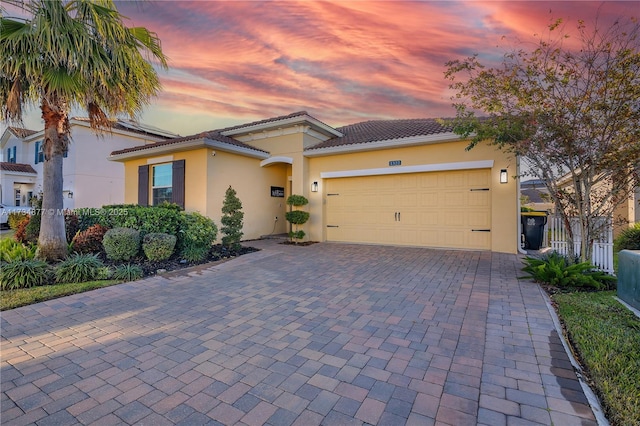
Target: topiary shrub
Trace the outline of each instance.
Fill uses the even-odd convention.
[[[640,223],[636,223],[633,228],[628,228],[622,231],[620,235],[615,239],[614,244],[615,251],[626,250],[640,250]]]
[[[175,236],[163,233],[149,233],[144,236],[142,243],[142,248],[145,255],[150,261],[160,261],[168,259],[173,253],[177,239]]]
[[[99,259],[97,254],[83,254],[75,253],[68,258],[57,265],[55,271],[56,281],[59,283],[77,283],[95,280],[103,266],[103,262]]]
[[[216,241],[217,235],[217,228],[213,220],[196,212],[191,213],[183,213],[183,226],[181,230],[182,241],[182,245],[180,249],[180,256],[184,259],[190,262],[198,262],[204,260],[208,255],[212,245]]]
[[[11,290],[43,285],[53,280],[50,268],[46,262],[38,260],[23,260],[6,263],[3,262],[0,266],[0,288],[3,290]]]
[[[134,229],[128,228],[114,228],[108,230],[104,235],[102,243],[107,257],[108,259],[116,261],[129,261],[137,255],[140,249],[140,232]]]
[[[8,218],[8,224],[9,228],[15,230],[18,226],[21,221],[30,216],[27,212],[25,212],[19,211],[21,212],[13,212],[9,213]]]
[[[83,254],[90,253],[102,253],[104,250],[102,243],[103,238],[108,229],[100,224],[96,224],[83,231],[77,233],[73,238],[71,246],[72,246],[72,251]]]
[[[288,234],[292,241],[295,240],[302,240],[306,234],[304,231],[299,229],[299,226],[307,222],[310,216],[308,212],[298,209],[301,207],[308,204],[308,200],[304,196],[298,195],[292,195],[287,198],[286,203],[291,206],[295,207],[296,209],[285,213],[285,217],[287,221],[294,225],[295,229]]]
[[[221,232],[224,236],[222,238],[222,245],[231,250],[237,251],[240,247],[240,241],[243,235],[242,231],[244,214],[242,211],[242,204],[235,191],[230,185],[226,191],[222,209],[223,214],[221,220],[222,225]]]
[[[594,289],[599,290],[615,288],[616,278],[603,272],[598,270],[588,262],[579,262],[555,252],[551,253],[540,258],[526,257],[524,260],[525,266],[522,270],[529,275],[519,278],[528,278],[538,282],[547,284],[561,288],[586,289]]]

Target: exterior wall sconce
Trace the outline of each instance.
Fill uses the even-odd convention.
[[[72,199],[73,197],[73,193],[74,192],[70,191],[68,193],[68,198]]]
[[[502,184],[506,184],[508,181],[508,176],[507,169],[501,169],[500,174],[500,183]]]
[[[311,187],[311,192],[318,192],[318,186],[319,186],[317,181],[313,181],[315,182],[312,182]]]

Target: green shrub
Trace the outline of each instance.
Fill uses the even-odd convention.
[[[307,222],[310,216],[308,212],[300,210],[294,210],[292,211],[286,212],[285,216],[286,220],[293,224],[298,225],[303,224]]]
[[[640,250],[640,223],[636,223],[633,228],[628,228],[622,231],[620,235],[615,239],[614,243],[615,251],[625,250]]]
[[[3,290],[11,290],[31,287],[36,286],[44,285],[52,280],[52,275],[49,267],[46,262],[38,260],[23,260],[0,264],[0,288]]]
[[[41,221],[41,214],[40,210],[35,210],[33,215],[30,216],[29,221],[26,225],[25,229],[24,238],[24,242],[28,243],[37,244],[39,236]]]
[[[294,206],[296,209],[285,213],[285,217],[287,221],[294,225],[294,230],[289,232],[289,236],[292,240],[297,239],[301,240],[306,235],[304,231],[299,229],[299,226],[307,222],[310,216],[308,212],[298,209],[301,207],[308,204],[308,200],[304,196],[298,195],[292,195],[287,198],[286,203],[291,206]]]
[[[242,204],[240,200],[236,195],[236,192],[230,185],[225,194],[225,197],[222,208],[221,229],[221,233],[225,236],[222,237],[222,245],[233,250],[238,250],[240,247],[240,242],[243,235],[242,231],[244,214],[242,211]]]
[[[72,241],[72,251],[79,253],[100,253],[104,251],[102,243],[104,235],[109,229],[99,224],[96,224],[83,231],[78,232],[74,237]]]
[[[123,281],[134,281],[143,277],[144,273],[141,267],[137,265],[127,264],[118,265],[114,270],[111,276],[112,279]]]
[[[168,259],[172,254],[174,250],[177,238],[175,236],[163,233],[149,233],[144,236],[142,243],[142,248],[147,258],[152,261],[160,261]]]
[[[97,254],[81,254],[75,253],[55,267],[56,282],[60,283],[77,283],[95,280],[98,275],[100,268],[104,266]]]
[[[182,221],[181,208],[177,205],[168,203],[164,203],[158,206],[116,205],[107,205],[98,210],[99,219],[99,223],[109,228],[123,227],[135,229],[139,231],[142,237],[148,233],[164,233],[177,236],[180,240],[179,231],[182,225]]]
[[[29,216],[30,215],[26,212],[11,212],[8,216],[8,224],[9,228],[14,230],[17,229],[18,224],[25,218]]]
[[[95,209],[86,209],[81,208],[73,210],[78,220],[78,231],[82,232],[97,224],[100,224],[100,216]]]
[[[113,270],[110,267],[106,266],[101,266],[103,267],[99,267],[97,271],[96,280],[108,280],[112,279],[113,274]]]
[[[286,203],[288,205],[298,207],[303,206],[308,204],[308,199],[305,197],[301,195],[291,195],[287,198]]]
[[[526,257],[524,260],[525,266],[523,269],[528,275],[521,278],[529,278],[535,281],[552,285],[560,288],[589,289],[596,289],[598,290],[615,288],[616,278],[601,271],[596,270],[594,266],[587,262],[578,262],[555,252],[553,252],[541,258]]]
[[[108,259],[116,261],[128,261],[137,255],[140,249],[140,232],[134,229],[128,228],[114,228],[107,231],[104,235],[102,243]]]
[[[296,231],[290,231],[288,234],[288,236],[292,239],[298,239],[300,240],[304,238],[306,234],[303,230],[300,230]]]
[[[182,213],[183,219],[183,227],[181,231],[182,241],[182,245],[180,249],[180,256],[190,262],[196,262],[204,260],[208,255],[212,245],[215,241],[217,237],[217,228],[213,220],[196,212],[191,213]]]
[[[37,247],[34,245],[25,245],[15,240],[7,238],[0,240],[0,262],[10,262],[26,260],[31,260],[35,258],[35,254]]]

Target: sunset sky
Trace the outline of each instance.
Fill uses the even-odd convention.
[[[617,18],[639,15],[640,2],[514,1],[385,1],[381,2],[353,1],[320,2],[308,1],[239,2],[233,1],[158,1],[154,2],[117,2],[119,11],[129,18],[128,26],[144,26],[157,33],[170,60],[170,71],[159,70],[164,89],[140,118],[142,122],[185,135],[302,110],[333,126],[373,119],[453,116],[448,83],[444,78],[445,62],[477,53],[484,62],[499,61],[504,52],[516,46],[530,46],[555,18],[564,18],[567,32],[573,32],[577,20],[611,22]],[[25,123],[30,128],[41,128],[35,112]]]

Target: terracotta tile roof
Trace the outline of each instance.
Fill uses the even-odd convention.
[[[267,153],[267,152],[226,136],[222,135],[219,131],[214,130],[184,137],[170,139],[163,141],[135,147],[114,151],[110,155],[116,155],[140,151],[157,147],[178,144],[185,142],[204,138],[243,148],[249,149],[254,151]]]
[[[18,172],[25,173],[29,173],[36,174],[36,172],[31,165],[27,164],[15,163],[4,162],[0,162],[0,169],[4,171]]]
[[[223,129],[219,129],[218,132],[223,133],[228,131],[235,130],[247,127],[268,123],[275,122],[300,116],[310,115],[305,111],[299,111],[290,114],[276,117],[270,118],[248,123],[243,124],[229,127]]]
[[[37,131],[21,128],[9,126],[8,129],[18,137],[21,138],[25,138],[32,135],[36,133],[38,133],[38,131]]]
[[[335,137],[308,148],[308,150],[346,145],[357,144],[422,136],[433,135],[443,133],[448,133],[453,130],[449,127],[443,126],[434,119],[401,119],[397,120],[375,120],[357,123],[341,127],[336,129],[344,135],[343,137]]]

